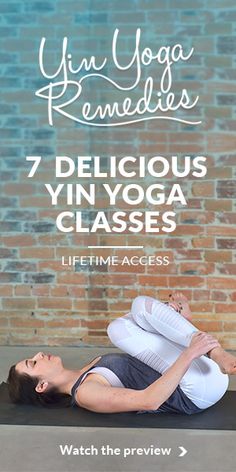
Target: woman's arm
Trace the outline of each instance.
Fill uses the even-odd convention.
[[[102,384],[94,379],[94,374],[89,376],[82,384],[77,391],[76,399],[79,405],[84,408],[96,412],[107,413],[124,412],[142,410],[153,410],[158,409],[161,404],[168,399],[178,385],[181,379],[190,365],[192,359],[185,350],[171,367],[165,374],[143,390],[137,390],[125,388],[116,388]]]
[[[207,353],[210,350],[218,346],[219,342],[211,336],[204,333],[198,332],[193,336],[189,347],[184,351],[170,368],[158,379],[146,388],[142,390],[138,390],[122,388],[116,388],[104,385],[92,378],[94,374],[89,376],[77,390],[76,399],[79,405],[84,408],[95,412],[110,413],[143,410],[153,410],[157,409],[167,400],[177,387],[181,379],[188,369],[193,359]]]
[[[142,409],[146,409],[147,404],[144,393],[144,390],[137,390],[125,388],[118,388],[105,385],[93,379],[94,375],[90,375],[82,384],[78,389],[76,395],[76,400],[81,407],[95,412],[106,413],[111,413],[135,411]]]
[[[159,379],[150,385],[145,389],[146,395],[148,396],[149,400],[150,409],[154,410],[159,408],[171,395],[178,386],[180,381],[188,369],[193,359],[190,352],[186,349],[179,357],[175,362]]]
[[[218,341],[210,335],[206,333],[198,331],[192,337],[189,347],[184,350],[175,362],[159,379],[145,389],[150,401],[150,406],[153,405],[153,409],[157,409],[167,400],[177,387],[180,381],[188,369],[193,360],[205,354],[210,350],[219,345]]]

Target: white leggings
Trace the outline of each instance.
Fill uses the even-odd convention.
[[[144,296],[139,296],[132,301],[131,312],[111,322],[108,327],[108,335],[113,344],[125,352],[137,358],[162,374],[174,363],[184,349],[189,345],[192,335],[198,330],[187,320],[173,309],[165,304],[150,297]],[[228,375],[222,373],[218,365],[211,359],[206,356],[201,356],[193,361],[185,374],[180,381],[179,386],[190,400],[201,409],[207,408],[213,405],[223,396],[227,389],[229,380]]]

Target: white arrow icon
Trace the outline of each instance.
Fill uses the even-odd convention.
[[[179,457],[182,457],[186,455],[188,451],[183,447],[181,446],[179,446],[180,451],[181,449],[181,454],[180,452]]]

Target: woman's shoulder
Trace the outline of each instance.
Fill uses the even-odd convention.
[[[105,387],[108,388],[112,388],[112,387],[105,377],[96,373],[93,373],[93,370],[86,375],[86,376],[79,385],[76,390],[74,397],[75,402],[79,407],[86,408],[86,403],[89,397],[93,398],[93,400],[97,398],[97,396],[100,392],[100,389]]]
[[[101,356],[101,362],[107,361],[111,361],[111,363],[114,359],[114,361],[119,360],[124,360],[124,362],[127,358],[132,357],[129,354],[121,352],[110,352],[112,353],[107,353]]]
[[[90,372],[88,372],[86,376],[83,380],[78,387],[77,392],[75,393],[77,393],[83,384],[90,382],[90,384],[97,382],[103,385],[110,386],[112,386],[111,385],[107,379],[102,375],[98,373],[95,370],[95,373],[92,369]]]
[[[112,352],[110,353],[106,353],[102,355],[97,356],[90,361],[87,365],[83,367],[83,370],[87,370],[92,367],[96,365],[97,363],[110,362],[118,360],[124,360],[132,356],[129,356],[131,355],[121,352],[122,353]]]

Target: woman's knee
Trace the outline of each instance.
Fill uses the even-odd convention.
[[[183,378],[180,383],[181,387],[187,395],[191,399],[201,408],[207,408],[220,400],[227,390],[229,381],[229,377],[221,372],[217,364],[213,361],[205,356],[201,356],[201,358],[196,359]]]
[[[136,314],[144,311],[145,310],[145,306],[146,300],[148,297],[144,296],[137,296],[133,301],[131,307],[131,313]]]
[[[130,336],[130,333],[128,329],[128,325],[130,322],[128,318],[128,314],[127,316],[117,318],[110,323],[107,328],[107,332],[108,336],[112,343],[117,345],[117,343],[121,340]]]
[[[152,308],[154,303],[159,303],[159,301],[149,296],[137,296],[133,301],[131,308],[131,313],[135,315],[140,313],[151,314],[152,312]]]
[[[119,325],[119,323],[117,319],[116,319],[112,321],[111,321],[108,326],[107,329],[107,334],[110,340],[113,342],[113,340],[118,329]]]

